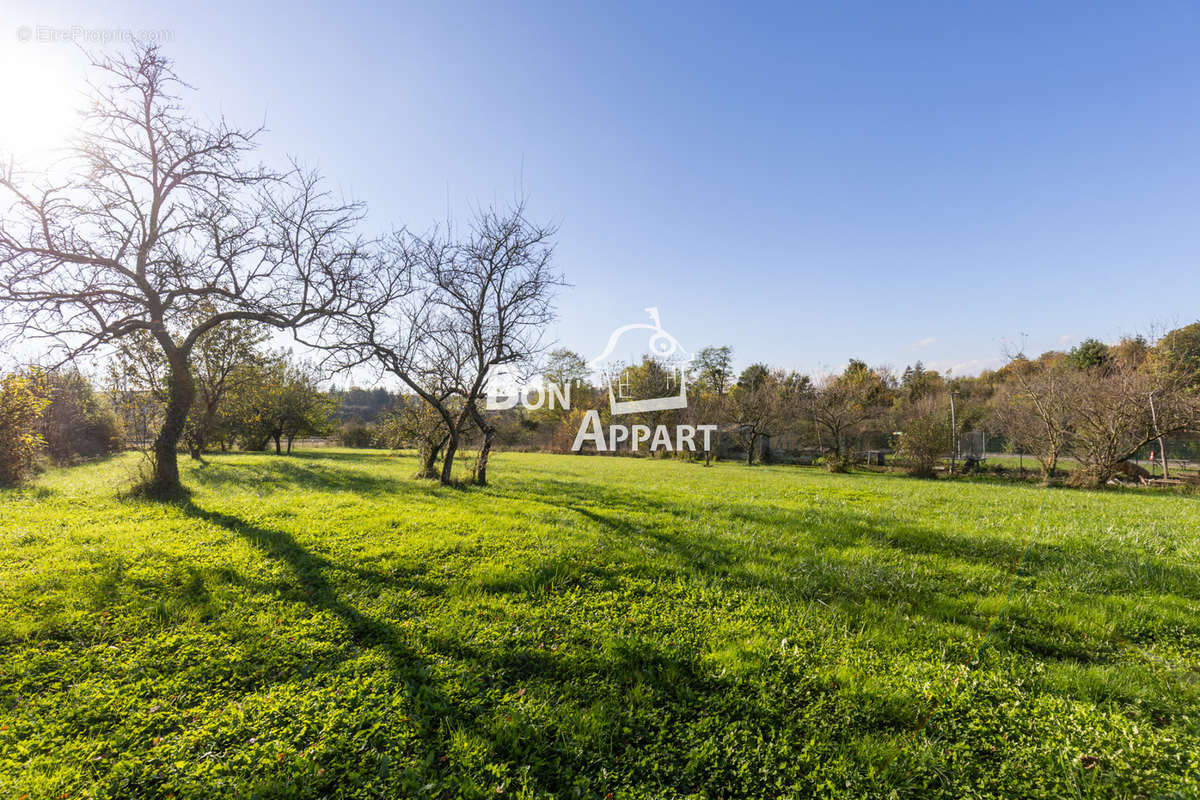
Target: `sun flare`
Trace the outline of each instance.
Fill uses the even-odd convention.
[[[61,153],[80,123],[79,110],[86,104],[84,86],[79,79],[83,54],[70,45],[46,43],[13,43],[0,49],[0,106],[7,111],[0,117],[0,154],[27,169],[45,166]]]

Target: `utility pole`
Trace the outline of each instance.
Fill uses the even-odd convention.
[[[1169,479],[1169,469],[1166,456],[1164,441],[1158,426],[1154,397],[1155,391],[1149,392],[1149,399],[1152,416],[1152,420],[1154,428],[1158,441],[1164,479]]]
[[[957,429],[956,422],[955,399],[957,392],[952,390],[950,393],[951,417],[952,430],[951,439],[951,456],[950,475],[954,474],[957,451]]]

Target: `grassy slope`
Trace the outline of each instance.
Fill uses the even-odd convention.
[[[921,481],[881,475],[832,476],[814,470],[500,454],[490,489],[451,490],[408,479],[415,462],[374,453],[325,451],[296,457],[226,456],[187,470],[193,501],[173,507],[113,498],[135,464],[131,458],[49,473],[34,488],[0,494],[0,797],[17,797],[532,796],[885,797],[1194,797],[1200,794],[1200,509],[1195,498]]]

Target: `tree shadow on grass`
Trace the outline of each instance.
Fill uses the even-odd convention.
[[[297,488],[322,491],[348,491],[366,495],[389,493],[401,494],[416,491],[420,488],[412,482],[368,472],[362,469],[342,467],[313,459],[294,461],[295,457],[279,456],[269,460],[255,460],[243,463],[210,461],[198,465],[189,473],[189,479],[202,486],[213,488],[236,486],[251,488],[268,488],[288,491]]]
[[[486,647],[449,638],[433,642],[436,651],[478,670],[483,689],[499,689],[502,696],[531,691],[536,698],[531,707],[503,699],[482,716],[475,732],[487,738],[496,762],[530,765],[537,789],[553,797],[578,796],[581,784],[589,788],[588,797],[613,796],[622,780],[637,786],[653,786],[664,796],[698,796],[697,786],[720,786],[727,797],[770,796],[740,756],[717,749],[700,758],[646,759],[647,752],[695,753],[698,743],[734,726],[770,740],[793,738],[808,742],[816,733],[812,719],[789,703],[763,702],[764,686],[719,671],[699,654],[658,639],[614,632],[601,639],[554,651],[525,646]],[[536,723],[524,737],[513,737],[499,720],[508,717]],[[854,732],[824,723],[821,731],[843,747],[850,745]]]
[[[415,454],[403,452],[396,453],[392,451],[382,449],[374,450],[342,450],[332,451],[322,448],[296,449],[291,453],[277,454],[269,450],[257,451],[238,451],[237,455],[250,456],[262,458],[311,462],[336,460],[341,463],[366,464],[370,465],[397,460],[416,460]]]
[[[911,617],[962,636],[960,626],[974,629],[982,641],[1041,658],[1085,664],[1107,662],[1120,657],[1121,646],[1086,635],[1070,621],[1093,618],[1096,603],[1127,601],[1129,560],[1117,551],[1083,564],[1079,551],[1061,543],[1018,539],[929,528],[848,509],[809,509],[801,514],[770,506],[730,503],[721,508],[726,519],[752,526],[751,537],[705,534],[688,528],[693,509],[632,488],[592,487],[555,480],[553,492],[537,493],[526,487],[512,499],[540,502],[575,514],[613,535],[615,551],[632,546],[624,571],[630,574],[693,572],[737,590],[767,593],[788,600],[819,601],[860,622],[895,627]],[[1186,601],[1200,600],[1200,570],[1156,558],[1152,569],[1156,581],[1144,591],[1176,595]],[[1036,604],[1046,589],[1061,587],[1061,595],[1047,615],[1008,601],[1006,585],[1016,579],[1020,598],[1024,588],[1040,585],[1043,591],[1030,596]],[[1082,592],[1070,578],[1082,570],[1098,579]],[[670,522],[626,516],[624,509],[634,514],[666,514]],[[908,570],[898,568],[895,557],[913,559]],[[666,557],[645,562],[647,548]],[[868,557],[857,552],[865,544],[878,554]],[[1139,634],[1124,633],[1121,638],[1138,642]],[[1004,616],[1004,625],[994,626],[998,612]]]
[[[845,507],[805,509],[804,513],[763,503],[750,504],[730,501],[720,505],[719,515],[776,534],[769,540],[756,540],[754,544],[771,556],[795,555],[797,538],[819,547],[849,548],[864,544],[917,556],[942,557],[966,566],[975,565],[1009,572],[1019,564],[1022,575],[1034,578],[1045,577],[1060,581],[1073,570],[1116,572],[1129,568],[1131,561],[1147,554],[1116,548],[1093,548],[1083,564],[1079,550],[1060,542],[1047,542],[1031,525],[1027,538],[973,533],[966,518],[953,531],[902,522],[893,517],[874,515]],[[589,516],[594,521],[627,533],[657,535],[666,531],[660,524],[637,525],[607,513],[622,508],[638,512],[664,513],[677,520],[687,520],[697,509],[637,489],[582,486],[564,481],[551,481],[553,492],[535,493],[532,486],[522,486],[527,496],[511,495],[514,500],[529,499]],[[1154,589],[1200,602],[1200,569],[1157,555],[1148,571],[1154,571]],[[678,532],[670,532],[666,538],[678,546],[717,557],[717,561],[729,562],[743,558],[728,545],[721,546],[717,539],[688,535],[686,542]]]
[[[830,524],[820,530],[821,541],[843,547],[864,543],[913,555],[943,558],[963,564],[994,568],[1009,573],[1018,569],[1021,575],[1034,579],[1046,578],[1071,587],[1069,578],[1073,573],[1093,578],[1129,569],[1135,560],[1148,558],[1145,553],[1117,548],[1094,547],[1085,554],[1068,544],[1047,541],[1032,524],[1024,537],[976,534],[970,531],[970,520],[962,520],[957,529],[950,531],[905,523],[851,510],[839,509],[829,513]],[[1154,585],[1142,587],[1200,602],[1200,570],[1167,557],[1155,555],[1147,571],[1154,571]],[[732,517],[766,528],[786,528],[794,523],[784,510],[744,505],[731,506]],[[1123,576],[1113,579],[1111,589],[1090,592],[1094,594],[1113,595],[1127,591],[1130,582]]]
[[[342,621],[356,644],[366,648],[378,648],[387,655],[395,673],[405,684],[414,708],[411,718],[416,724],[418,737],[430,752],[440,752],[445,746],[443,720],[455,716],[453,707],[440,691],[425,660],[402,640],[387,622],[365,615],[341,598],[326,576],[330,570],[348,570],[362,577],[368,575],[378,581],[394,582],[394,576],[384,576],[370,571],[343,567],[307,550],[289,533],[249,523],[235,516],[202,508],[189,499],[178,503],[177,507],[187,516],[221,527],[239,536],[265,556],[286,566],[300,588],[304,602],[316,610],[330,613]]]
[[[698,713],[710,697],[732,696],[733,684],[707,673],[694,655],[669,652],[649,642],[616,640],[596,653],[544,653],[528,648],[488,647],[433,633],[424,642],[430,650],[480,676],[482,691],[498,686],[505,697],[532,680],[549,682],[574,703],[603,707],[601,716],[590,724],[605,729],[584,735],[589,745],[565,760],[555,735],[515,741],[496,729],[498,713],[507,708],[505,700],[466,697],[474,712],[449,699],[431,673],[430,664],[397,634],[390,623],[362,613],[339,595],[328,574],[345,571],[362,580],[429,589],[416,575],[403,577],[340,564],[307,549],[286,532],[246,522],[236,516],[203,508],[186,499],[177,505],[183,514],[235,533],[270,560],[283,564],[301,591],[288,594],[319,611],[330,613],[344,623],[356,644],[385,652],[395,674],[403,681],[414,709],[409,719],[416,723],[425,779],[454,765],[443,764],[453,730],[466,731],[488,744],[494,761],[531,764],[538,784],[556,793],[569,791],[576,776],[591,781],[603,780],[595,771],[609,759],[625,759],[635,764],[640,750],[658,740],[659,714],[648,712],[634,722],[621,698],[635,683],[665,706],[692,706]],[[765,730],[777,722],[775,714],[748,702],[740,706],[738,718],[756,717]],[[698,779],[662,767],[663,775],[644,776],[666,780],[682,792]],[[275,594],[279,587],[264,583],[260,588]],[[684,736],[687,730],[671,728],[671,735]],[[552,725],[574,724],[556,717]],[[495,588],[516,590],[500,581]],[[542,575],[553,586],[553,574]]]
[[[333,573],[352,574],[364,582],[404,586],[417,584],[419,571],[378,572],[344,564],[306,548],[289,534],[185,501],[179,504],[182,513],[237,534],[266,558],[284,566],[299,589],[288,597],[341,619],[356,643],[384,653],[412,699],[418,743],[428,756],[426,774],[438,771],[437,755],[446,751],[452,726],[485,739],[498,760],[529,765],[531,751],[540,756],[531,767],[541,787],[567,793],[572,773],[599,781],[597,766],[614,760],[628,766],[638,780],[674,787],[679,793],[715,777],[705,773],[687,774],[692,765],[646,765],[638,760],[639,750],[656,746],[658,734],[672,741],[686,733],[686,720],[705,711],[718,722],[749,720],[756,729],[772,733],[790,724],[787,708],[750,699],[737,704],[738,683],[715,675],[696,655],[651,641],[613,637],[609,647],[551,654],[528,647],[492,646],[467,640],[459,633],[428,635],[433,651],[481,674],[498,696],[483,691],[460,702],[451,701],[432,675],[429,663],[384,620],[365,615],[338,594]],[[541,501],[564,515],[574,514],[632,546],[668,556],[596,568],[587,558],[530,564],[529,578],[501,574],[484,580],[483,591],[553,591],[585,580],[590,590],[606,592],[627,574],[678,575],[680,568],[693,569],[734,588],[764,591],[786,598],[826,597],[861,607],[898,601],[885,576],[866,576],[879,584],[840,585],[836,575],[821,575],[820,563],[800,580],[788,572],[809,556],[781,526],[789,525],[788,510],[729,504],[742,523],[760,525],[763,534],[749,540],[702,534],[689,526],[689,507],[637,489],[590,491],[590,487],[561,482],[547,498],[523,493],[510,498],[519,502]],[[863,541],[917,554],[943,549],[1000,569],[993,556],[1010,554],[1009,549],[961,552],[963,543],[943,531],[898,525],[878,517],[817,509],[815,519],[795,520],[798,535],[814,537],[816,547],[847,547]],[[564,753],[556,747],[554,734],[570,725],[555,716],[548,727],[518,742],[488,721],[508,702],[496,698],[532,679],[551,683],[560,697],[582,710],[595,702],[598,716],[616,734],[579,733],[580,749]],[[933,621],[947,622],[962,611],[933,588],[904,597]],[[674,716],[659,723],[621,711],[622,701],[637,696],[650,709],[669,709]],[[631,515],[647,511],[674,514],[675,522]],[[969,618],[982,631],[987,620],[977,614]],[[1088,651],[1072,654],[1060,647],[1058,656],[1087,657]],[[480,490],[481,495],[507,497],[502,491]],[[631,679],[640,691],[629,690]],[[827,518],[829,531],[819,526]]]

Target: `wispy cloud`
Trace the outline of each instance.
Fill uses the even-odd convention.
[[[926,366],[944,374],[948,373],[958,376],[975,375],[985,370],[998,368],[1003,365],[1004,361],[1001,357],[992,357],[988,358],[978,358],[954,362],[950,361],[939,361],[931,362]]]
[[[920,348],[924,348],[936,343],[937,339],[931,336],[921,339],[916,342],[916,347]]]
[[[1076,334],[1067,333],[1069,334],[1064,334],[1058,337],[1058,343],[1062,344],[1073,340],[1076,338]]]

